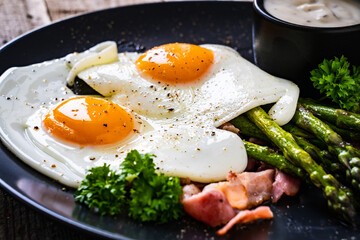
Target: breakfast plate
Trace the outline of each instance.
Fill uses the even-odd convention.
[[[226,45],[235,49],[244,57],[253,62],[252,37],[252,25],[253,21],[252,4],[247,2],[171,2],[120,7],[86,14],[51,24],[20,37],[9,43],[0,50],[0,73],[13,66],[21,66],[61,57],[73,51],[81,52],[100,42],[111,40],[117,43],[119,51],[136,51],[141,52],[154,46],[174,42],[184,42],[196,44],[212,43]],[[11,151],[1,144],[0,153],[0,182],[3,188],[36,209],[58,220],[99,236],[118,239],[217,239],[216,230],[188,217],[162,225],[150,223],[139,223],[122,215],[115,217],[101,216],[74,202],[73,191],[33,170],[14,155]],[[272,221],[259,221],[253,224],[237,226],[220,239],[248,238],[253,239],[354,239],[360,234],[359,230],[352,228],[341,223],[328,210],[320,191],[304,184],[298,196],[284,198],[275,204],[269,204],[275,215]],[[6,98],[12,96],[0,96]]]

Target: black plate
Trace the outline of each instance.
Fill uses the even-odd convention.
[[[213,43],[228,45],[236,49],[246,58],[252,61],[252,25],[253,19],[252,4],[244,2],[174,2],[168,3],[140,5],[117,8],[87,14],[55,23],[25,35],[8,44],[0,50],[0,74],[10,67],[26,65],[50,59],[61,57],[70,52],[84,50],[99,42],[106,40],[114,40],[118,42],[119,50],[140,51],[165,43],[174,42],[187,42],[196,44]],[[72,191],[61,191],[62,186],[29,167],[1,145],[0,150],[0,182],[3,187],[29,205],[59,220],[89,232],[105,237],[121,239],[173,239],[177,238],[190,239],[198,239],[219,238],[215,233],[215,229],[208,227],[201,223],[197,222],[189,217],[163,225],[137,223],[122,215],[116,218],[94,214],[85,207],[75,204],[73,198]],[[237,226],[221,239],[348,239],[356,239],[360,234],[359,230],[350,228],[343,225],[329,212],[320,191],[311,187],[303,186],[299,195],[291,198],[284,198],[276,204],[270,205],[275,215],[273,221],[260,221],[254,224],[243,226]]]

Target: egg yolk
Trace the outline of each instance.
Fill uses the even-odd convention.
[[[104,99],[89,97],[79,97],[66,100],[53,109],[48,112],[43,120],[43,125],[50,133],[63,140],[82,145],[99,145],[115,143],[127,137],[134,130],[134,124],[132,116],[125,110],[118,105]]]
[[[214,55],[212,51],[210,50],[196,45],[180,43],[173,43],[159,46],[149,50],[139,57],[136,63],[138,70],[153,79],[167,83],[173,84],[180,83],[180,84],[193,82],[199,80],[208,70],[213,63]]]

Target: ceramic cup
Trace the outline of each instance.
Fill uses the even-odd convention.
[[[329,28],[302,26],[284,21],[269,14],[264,7],[264,0],[254,0],[253,7],[255,12],[253,30],[254,59],[256,64],[264,70],[276,76],[291,80],[302,86],[302,95],[312,96],[315,92],[309,79],[311,70],[315,68],[322,62],[324,58],[331,59],[335,56],[340,57],[343,55],[348,58],[350,63],[356,65],[360,65],[360,24],[343,27],[335,27]]]

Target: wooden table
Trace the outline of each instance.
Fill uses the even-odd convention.
[[[16,37],[33,29],[67,17],[91,11],[112,7],[122,6],[132,4],[155,2],[162,2],[168,0],[0,0],[0,47]],[[0,240],[24,239],[33,239],[40,240],[44,239],[59,240],[65,239],[69,240],[88,239],[93,239],[91,236],[56,221],[26,206],[0,188]]]

